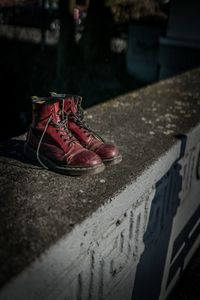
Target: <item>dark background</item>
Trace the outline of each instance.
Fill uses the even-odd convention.
[[[0,71],[1,103],[0,136],[1,141],[26,131],[31,120],[31,95],[46,96],[51,91],[83,95],[83,106],[87,107],[161,79],[169,77],[200,64],[199,3],[195,0],[189,1],[175,0],[171,1],[165,0],[65,0],[2,0],[0,4]],[[75,17],[75,10],[79,9],[79,16]]]

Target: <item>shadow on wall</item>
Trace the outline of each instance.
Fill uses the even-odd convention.
[[[184,156],[187,141],[186,136],[179,136],[182,142],[180,156],[173,164],[169,170],[156,184],[156,192],[152,202],[148,225],[143,239],[144,245],[144,251],[141,256],[136,273],[132,297],[133,300],[138,300],[145,299],[154,300],[159,299],[164,272],[165,264],[167,256],[169,243],[171,235],[173,222],[174,218],[176,215],[180,202],[179,194],[182,189],[182,177],[180,174],[181,166],[178,161]],[[185,258],[196,240],[200,232],[200,223],[190,236],[189,234],[194,227],[199,218],[200,207],[193,215],[174,242],[172,251],[171,264],[167,280],[167,287],[168,287],[179,269],[183,272]]]

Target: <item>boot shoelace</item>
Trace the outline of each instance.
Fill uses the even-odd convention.
[[[46,124],[42,134],[39,141],[37,148],[36,154],[38,162],[46,169],[49,169],[45,165],[41,160],[39,156],[39,152],[42,141],[49,125],[52,121],[52,124],[56,129],[57,132],[60,132],[60,137],[63,138],[64,138],[64,142],[67,142],[68,140],[68,144],[69,146],[74,144],[78,141],[76,139],[68,129],[66,125],[68,121],[68,117],[62,112],[62,119],[60,122],[56,122],[52,120],[52,114],[49,118]]]
[[[88,136],[91,135],[101,141],[104,142],[104,140],[86,124],[86,121],[84,119],[84,111],[82,107],[81,108],[81,104],[82,103],[78,102],[77,107],[77,112],[75,113],[69,113],[73,116],[72,117],[77,125],[81,128],[82,128],[84,133],[88,133]]]

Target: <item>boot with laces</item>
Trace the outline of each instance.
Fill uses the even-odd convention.
[[[51,93],[52,98],[59,97],[63,99],[63,110],[67,113],[68,117],[68,124],[69,128],[73,134],[77,139],[85,148],[90,150],[94,152],[99,156],[100,156],[104,164],[116,164],[121,162],[122,158],[121,154],[120,154],[118,149],[113,145],[106,143],[101,137],[88,127],[84,119],[84,112],[81,106],[82,101],[82,97],[78,96],[62,94]]]
[[[101,172],[104,168],[104,165],[98,155],[84,148],[74,136],[68,128],[68,122],[66,114],[60,110],[60,103],[58,99],[40,98],[34,97],[33,102],[33,120],[27,135],[27,140],[24,147],[25,155],[31,159],[37,161],[45,168],[68,175],[78,176],[84,174],[92,174]]]

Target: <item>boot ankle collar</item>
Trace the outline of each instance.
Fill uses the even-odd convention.
[[[50,104],[45,102],[43,103],[42,103],[36,102],[38,103],[33,103],[33,118],[34,124],[35,124],[52,116],[52,120],[56,122],[58,122],[60,121],[60,117],[59,113],[60,109],[60,104],[59,102],[55,102]]]

